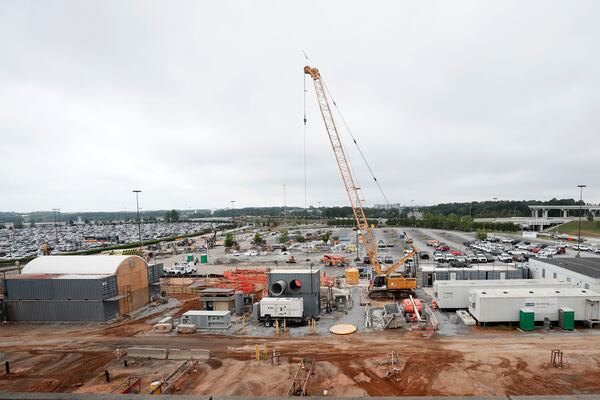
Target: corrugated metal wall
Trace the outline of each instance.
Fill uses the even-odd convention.
[[[7,279],[6,284],[6,297],[12,300],[101,300],[116,296],[117,294],[116,278],[113,276],[97,279]]]
[[[110,319],[118,315],[118,302],[88,301],[68,301],[28,300],[9,300],[5,302],[8,320],[19,321],[37,321],[52,322],[56,321],[67,322],[102,322]]]
[[[163,264],[162,263],[158,264],[148,265],[148,278],[149,284],[160,282],[160,277],[162,276],[163,272]]]
[[[284,280],[287,285],[285,292],[279,297],[303,298],[304,310],[305,316],[314,317],[320,315],[320,269],[313,269],[312,272],[308,270],[304,273],[286,273],[284,268],[281,270],[275,270],[268,274],[268,286],[269,296],[273,297],[270,288],[272,283],[278,280]],[[290,290],[289,283],[293,280],[300,280],[302,287],[297,291]]]

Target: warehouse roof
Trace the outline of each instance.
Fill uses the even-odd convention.
[[[47,274],[49,273],[42,274],[32,273],[30,274],[22,274],[9,277],[9,279],[21,279],[25,280],[30,279],[101,279],[114,275],[112,274]]]
[[[141,258],[137,256],[125,256],[97,255],[89,256],[77,255],[75,256],[46,256],[38,257],[27,264],[22,270],[22,274],[74,274],[79,275],[83,274],[102,275],[115,275],[119,266],[129,259]]]
[[[596,279],[600,279],[600,258],[555,258],[551,259],[536,260],[538,261],[560,267]]]

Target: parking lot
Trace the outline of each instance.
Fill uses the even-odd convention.
[[[87,250],[121,244],[139,242],[138,224],[132,223],[112,223],[110,224],[80,224],[55,226],[49,225],[30,227],[25,227],[21,229],[0,229],[0,260],[5,260],[38,255],[43,244],[48,244],[53,250],[53,254]],[[193,233],[209,228],[213,224],[194,222],[164,223],[157,222],[141,224],[142,240],[146,241]]]

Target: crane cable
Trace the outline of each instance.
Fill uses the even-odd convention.
[[[352,139],[363,161],[367,167],[371,175],[383,197],[385,201],[388,206],[390,205],[389,201],[387,197],[375,175],[356,139],[352,133],[341,111],[324,81],[321,78],[323,85],[337,112],[341,119],[344,126],[348,132]]]
[[[306,153],[306,139],[307,119],[306,112],[307,108],[306,107],[306,95],[307,91],[306,84],[306,74],[303,74],[304,78],[304,98],[303,100],[304,104],[303,127],[303,152],[304,174],[304,211],[306,214],[307,208],[307,174]]]

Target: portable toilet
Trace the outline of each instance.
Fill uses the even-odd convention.
[[[574,330],[575,314],[574,310],[566,307],[561,307],[563,308],[559,308],[559,327],[565,330]]]
[[[358,285],[359,281],[359,273],[358,269],[354,268],[348,268],[345,272],[345,277],[347,286],[348,285]]]
[[[521,308],[520,311],[519,324],[519,328],[524,331],[534,331],[535,315],[534,310],[530,308]]]
[[[194,260],[194,256],[192,254],[188,254],[186,258],[186,261],[189,262],[193,262]]]
[[[200,256],[200,260],[201,264],[206,264],[208,261],[208,254],[201,254]]]

